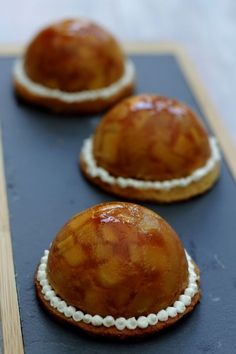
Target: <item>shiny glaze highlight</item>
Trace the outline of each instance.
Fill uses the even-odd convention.
[[[150,95],[141,95],[139,96],[134,96],[123,101],[117,105],[106,114],[98,126],[93,139],[94,143],[93,154],[98,166],[102,167],[112,175],[117,176],[146,180],[161,181],[189,176],[195,170],[205,165],[206,162],[210,156],[210,148],[207,134],[203,125],[194,113],[184,104],[176,100],[158,96]]]
[[[181,243],[173,229],[159,216],[150,210],[134,204],[117,202],[101,204],[86,210],[70,220],[57,235],[50,249],[47,271],[49,281],[56,293],[68,303],[87,313],[105,316],[109,313],[115,317],[119,316],[130,317],[155,313],[173,303],[187,286],[188,278],[188,273],[186,257]]]
[[[115,38],[104,29],[96,24],[86,20],[76,19],[69,19],[51,25],[39,32],[31,42],[26,50],[24,67],[26,73],[31,80],[44,86],[50,88],[68,92],[77,92],[85,90],[92,90],[106,87],[115,82],[122,77],[124,70],[124,57],[121,49]]]

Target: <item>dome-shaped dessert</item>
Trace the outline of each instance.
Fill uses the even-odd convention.
[[[117,202],[101,204],[86,210],[72,218],[60,231],[53,242],[50,249],[42,259],[37,274],[36,284],[39,297],[47,308],[55,315],[63,318],[93,333],[123,336],[134,335],[138,330],[139,334],[152,332],[175,321],[185,313],[191,310],[199,299],[198,278],[198,268],[186,254],[178,237],[172,228],[161,217],[150,210],[134,204]]]
[[[118,80],[123,75],[124,69],[123,53],[119,45],[113,37],[109,33],[99,26],[91,22],[83,20],[66,20],[50,26],[44,29],[35,37],[26,50],[24,64],[25,71],[30,79],[44,86],[54,89],[58,89],[63,91],[72,92],[97,89],[108,86]]]
[[[124,100],[109,111],[100,122],[88,149],[88,142],[82,153],[82,169],[88,177],[105,189],[126,197],[166,201],[184,199],[204,191],[210,187],[218,176],[219,170],[218,162],[219,156],[215,142],[209,138],[203,125],[194,112],[184,104],[176,100],[165,97],[150,95],[139,95]],[[197,184],[202,177],[206,177],[204,181],[202,180],[199,187]],[[104,173],[109,174],[110,179],[105,177]],[[137,193],[138,185],[140,191]],[[105,171],[102,176],[101,171]]]
[[[44,105],[50,108],[60,110],[68,110],[95,111],[106,107],[118,99],[125,96],[131,92],[133,87],[134,73],[131,63],[126,61],[122,49],[114,37],[108,32],[100,26],[90,21],[82,19],[69,19],[51,25],[45,28],[36,35],[26,49],[23,61],[17,63],[15,72],[16,90],[25,98]],[[92,106],[87,104],[92,102]]]

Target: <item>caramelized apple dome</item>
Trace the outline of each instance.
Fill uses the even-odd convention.
[[[128,203],[115,202],[101,204],[86,210],[72,218],[60,231],[53,242],[48,256],[47,271],[48,281],[57,294],[69,304],[85,312],[93,315],[97,314],[102,316],[111,315],[117,317],[122,316],[126,317],[144,315],[157,312],[173,304],[186,287],[188,283],[188,266],[184,250],[178,236],[165,220],[155,213],[143,207]]]
[[[27,75],[31,80],[48,88],[69,92],[76,92],[84,90],[92,90],[106,87],[120,79],[124,72],[124,57],[121,49],[115,38],[104,29],[96,24],[86,20],[76,19],[69,19],[54,24],[42,30],[31,42],[26,50],[24,62],[24,68]]]
[[[154,180],[161,181],[181,178],[189,175],[195,170],[204,165],[210,156],[210,147],[208,137],[204,127],[197,117],[186,105],[176,100],[158,96],[150,95],[141,95],[126,99],[117,105],[106,114],[98,126],[93,139],[93,155],[96,161],[97,166],[101,167],[108,171],[111,175],[144,180]]]

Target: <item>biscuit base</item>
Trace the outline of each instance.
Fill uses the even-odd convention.
[[[69,113],[90,114],[97,113],[102,111],[110,107],[123,98],[129,96],[133,93],[135,84],[134,82],[130,83],[123,87],[116,93],[106,98],[102,99],[101,98],[95,99],[89,99],[81,101],[76,101],[69,103],[64,101],[57,98],[45,97],[36,94],[32,92],[18,81],[15,78],[13,82],[16,94],[27,103],[34,105],[43,107],[52,111],[56,113]]]
[[[89,174],[87,169],[87,165],[82,155],[80,157],[80,166],[81,170],[87,179],[92,183],[98,186],[104,190],[108,192],[127,199],[144,201],[148,201],[164,203],[168,203],[186,200],[193,197],[201,194],[205,192],[212,187],[218,178],[220,173],[220,163],[218,162],[210,172],[204,176],[198,181],[192,183],[185,187],[175,187],[168,190],[146,189],[142,189],[133,187],[129,187],[123,188],[117,185],[112,185],[102,181],[99,177],[93,177]]]
[[[138,328],[131,330],[127,329],[119,330],[114,326],[108,328],[104,326],[94,326],[90,324],[87,324],[82,321],[78,322],[75,321],[71,318],[66,317],[56,309],[51,306],[49,301],[45,300],[44,295],[41,291],[41,286],[37,278],[37,270],[35,276],[35,283],[36,293],[40,303],[45,310],[55,319],[64,324],[69,324],[78,328],[86,332],[91,335],[96,336],[121,339],[138,338],[144,337],[153,334],[174,324],[175,323],[188,313],[190,313],[200,300],[201,296],[200,288],[197,294],[193,297],[190,305],[186,307],[186,310],[182,313],[178,314],[173,318],[168,318],[168,320],[162,322],[158,321],[156,325],[151,325],[144,329]],[[198,276],[200,273],[199,269],[194,262],[195,271]],[[199,287],[199,281],[197,281],[198,285]]]

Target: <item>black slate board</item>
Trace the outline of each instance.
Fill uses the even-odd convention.
[[[2,128],[5,166],[16,278],[24,343],[26,354],[105,353],[166,353],[235,353],[236,339],[236,314],[235,310],[236,292],[236,259],[235,255],[236,243],[236,220],[235,213],[236,187],[225,161],[223,161],[221,178],[215,187],[205,195],[186,202],[167,206],[163,205],[144,204],[160,213],[177,230],[185,246],[201,268],[203,297],[201,303],[192,314],[173,327],[150,338],[137,342],[111,342],[94,339],[54,322],[39,306],[35,296],[33,281],[34,271],[43,251],[49,244],[60,227],[74,214],[91,205],[116,198],[105,193],[87,183],[80,174],[76,161],[83,140],[92,133],[99,120],[100,116],[79,118],[67,116],[58,117],[23,105],[16,101],[11,86],[11,73],[13,58],[0,58],[1,83],[0,112]],[[137,55],[133,57],[138,72],[138,83],[137,92],[151,92],[175,97],[187,103],[202,117],[202,112],[174,56],[173,55]]]

